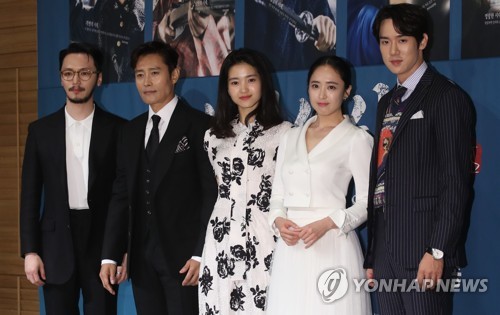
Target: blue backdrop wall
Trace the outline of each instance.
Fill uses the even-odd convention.
[[[500,295],[500,274],[497,267],[500,260],[500,239],[495,231],[500,231],[500,202],[498,196],[500,192],[500,146],[497,137],[500,133],[500,58],[461,60],[461,32],[462,0],[451,0],[450,13],[450,60],[431,63],[436,69],[453,80],[468,92],[474,102],[477,112],[477,142],[482,148],[482,156],[480,160],[480,172],[476,175],[475,188],[476,193],[467,242],[469,266],[462,270],[463,278],[488,278],[488,291],[481,293],[457,293],[454,302],[454,314],[500,314],[494,302]],[[38,47],[39,83],[38,108],[40,117],[53,112],[63,106],[65,96],[60,84],[58,70],[58,51],[69,44],[69,0],[56,0],[46,1],[38,0]],[[358,123],[373,130],[378,95],[376,86],[382,83],[390,87],[395,84],[395,77],[383,66],[366,66],[355,68],[355,93],[366,103],[366,110]],[[134,84],[130,83],[104,85],[96,91],[96,99],[105,109],[127,118],[131,118],[147,110],[147,106],[140,100]],[[289,71],[277,73],[276,78],[280,88],[281,100],[287,111],[289,120],[294,121],[301,99],[307,98],[306,82],[306,71]],[[205,102],[215,106],[217,85],[217,77],[183,79],[177,86],[177,94],[182,95],[192,106],[203,110]],[[337,0],[337,55],[346,56],[347,0]],[[136,314],[130,284],[126,283],[121,286],[119,294],[119,314]],[[244,0],[236,0],[236,48],[243,46],[243,36]],[[146,0],[146,17],[145,40],[151,40],[152,0]],[[349,104],[349,112],[354,104]]]

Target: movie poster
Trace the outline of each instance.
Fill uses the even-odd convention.
[[[500,0],[468,0],[462,2],[462,58],[500,57]]]
[[[348,24],[347,47],[347,57],[354,66],[383,64],[379,49],[378,44],[372,32],[372,28],[373,22],[380,8],[388,4],[408,3],[413,4],[420,5],[427,9],[432,19],[431,39],[428,58],[431,60],[449,60],[449,31],[450,19],[449,14],[450,0],[348,0]]]
[[[145,18],[144,13],[145,0],[70,0],[70,41],[83,41],[95,44],[101,49],[104,55],[103,74],[103,83],[126,82],[134,81],[134,73],[130,66],[130,56],[133,49],[144,42],[144,22]]]
[[[219,75],[221,65],[226,56],[234,49],[235,19],[235,0],[155,0],[153,4],[153,39],[165,42],[176,48],[179,54],[179,65],[181,69],[181,77],[196,77],[215,76]]]
[[[266,54],[277,70],[295,70],[308,69],[311,63],[320,56],[328,54],[335,54],[336,38],[336,0],[245,0],[244,43],[245,47],[256,49]]]

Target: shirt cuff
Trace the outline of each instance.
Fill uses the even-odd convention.
[[[117,265],[117,262],[113,260],[108,259],[104,259],[101,261],[101,265],[106,264],[112,264]]]
[[[281,209],[274,209],[276,210],[271,210],[268,215],[268,224],[269,224],[276,235],[280,235],[279,231],[274,223],[275,219],[279,217],[285,218],[286,220],[287,216],[287,215],[285,211]]]
[[[346,213],[344,211],[337,209],[338,210],[334,210],[329,216],[338,228],[339,231],[343,233],[340,234],[344,233],[343,228],[345,221],[346,217]]]
[[[198,262],[201,262],[201,257],[199,256],[193,256],[190,258]]]

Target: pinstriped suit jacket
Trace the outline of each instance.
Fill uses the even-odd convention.
[[[371,267],[375,258],[373,254],[376,241],[375,220],[377,215],[384,215],[386,231],[386,245],[396,262],[407,268],[417,268],[428,246],[445,251],[445,266],[466,266],[464,243],[468,216],[472,196],[473,174],[473,155],[475,144],[475,109],[468,95],[456,85],[443,76],[428,68],[408,100],[405,109],[394,134],[392,143],[386,159],[385,182],[385,191],[386,205],[383,214],[374,213],[373,199],[377,170],[377,150],[382,123],[394,89],[380,100],[377,112],[374,148],[371,161],[370,183],[368,205],[368,247],[364,268]],[[423,119],[410,119],[418,111],[423,111]]]

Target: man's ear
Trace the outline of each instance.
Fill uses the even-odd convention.
[[[102,82],[102,72],[99,72],[98,75],[97,82],[97,86],[101,86]]]
[[[180,76],[180,69],[181,68],[177,67],[173,69],[171,73],[171,79],[174,85],[179,80]]]
[[[424,32],[421,42],[419,44],[419,50],[423,50],[422,51],[427,47],[429,38],[428,39],[428,35],[425,33]]]

